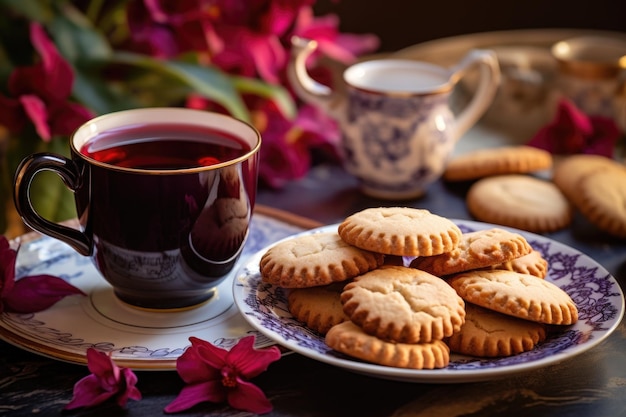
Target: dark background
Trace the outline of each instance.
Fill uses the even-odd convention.
[[[381,42],[380,52],[392,52],[422,42],[439,38],[479,32],[519,29],[538,29],[551,28],[574,29],[594,29],[626,32],[626,0],[480,0],[318,0],[313,8],[318,16],[333,13],[340,17],[340,31],[350,33],[373,33],[379,35]]]

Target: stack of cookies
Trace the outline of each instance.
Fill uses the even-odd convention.
[[[580,154],[565,156],[553,160],[552,155],[546,151],[528,146],[507,146],[473,151],[450,160],[442,177],[448,182],[465,181],[474,181],[467,192],[466,201],[469,212],[478,220],[517,228],[539,233],[554,232],[572,224],[575,209],[579,210],[591,223],[608,233],[621,238],[626,238],[626,210],[623,203],[626,199],[626,166],[605,156]],[[537,174],[551,171],[551,179],[543,179]]]
[[[577,322],[577,309],[570,297],[558,287],[543,279],[547,275],[548,264],[521,235],[500,229],[464,233],[450,220],[425,210],[405,207],[382,207],[363,210],[348,217],[339,225],[337,232],[311,234],[284,241],[269,249],[259,261],[262,281],[288,289],[288,308],[293,316],[314,331],[325,336],[326,343],[333,349],[358,359],[382,365],[416,369],[444,368],[449,364],[450,351],[475,356],[508,356],[529,350],[546,337],[546,325],[568,325]]]

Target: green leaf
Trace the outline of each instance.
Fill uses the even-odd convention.
[[[93,111],[97,114],[104,114],[116,111],[140,107],[144,106],[130,90],[126,89],[120,89],[111,84],[104,82],[102,77],[95,73],[78,69],[75,73],[75,78],[72,90],[72,96],[82,104]]]
[[[288,118],[292,118],[296,116],[297,110],[297,105],[285,87],[278,85],[272,85],[258,79],[236,76],[232,78],[235,88],[242,93],[251,93],[269,100],[275,102],[281,112]]]
[[[107,40],[99,30],[97,30],[89,20],[71,5],[67,4],[63,4],[62,13],[55,14],[46,25],[52,36],[61,54],[76,67],[91,65],[94,62],[106,61],[112,55],[112,49]]]
[[[155,59],[148,56],[125,52],[119,52],[113,54],[113,61],[141,67],[166,75],[178,80],[186,85],[196,93],[206,97],[222,105],[233,116],[245,121],[250,121],[250,115],[243,101],[234,86],[231,78],[216,68],[201,66],[185,62],[171,60],[167,61]],[[163,85],[157,88],[171,88]]]
[[[40,0],[0,0],[0,6],[8,9],[27,18],[28,20],[32,20],[40,22],[44,22],[50,19],[53,14],[52,4],[52,0],[48,1]]]

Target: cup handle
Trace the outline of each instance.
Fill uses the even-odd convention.
[[[17,168],[14,181],[14,201],[17,211],[26,225],[37,231],[50,236],[68,244],[79,253],[85,256],[92,255],[92,238],[80,231],[45,219],[35,210],[31,201],[30,188],[32,181],[37,174],[45,170],[53,172],[60,176],[66,187],[72,191],[76,190],[80,183],[80,171],[74,162],[65,157],[48,153],[38,153],[26,157]]]
[[[478,65],[480,69],[480,74],[477,88],[473,96],[468,104],[459,114],[456,119],[453,138],[457,141],[473,126],[486,111],[492,103],[500,83],[501,74],[497,57],[494,51],[475,49],[468,52],[462,60],[455,66],[451,68],[452,74],[451,80],[456,84],[472,66]]]

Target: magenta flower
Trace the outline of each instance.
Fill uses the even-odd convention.
[[[311,39],[317,41],[318,47],[315,54],[318,55],[322,54],[345,64],[351,64],[362,54],[374,52],[380,45],[380,40],[376,35],[370,34],[348,34],[339,32],[339,18],[335,15],[329,15],[321,17],[315,17],[311,8],[302,8],[295,23],[294,35],[307,39]]]
[[[573,154],[577,153],[594,154],[612,157],[615,145],[620,135],[620,131],[615,122],[607,117],[592,115],[588,116],[575,106],[570,100],[562,99],[558,104],[556,115],[553,121],[542,127],[528,143],[528,145],[544,149],[554,154]]]
[[[64,60],[46,34],[42,26],[37,23],[31,23],[30,30],[30,40],[41,57],[41,62],[29,67],[17,67],[11,74],[8,84],[8,91],[13,98],[0,95],[0,125],[4,125],[10,131],[14,133],[20,132],[30,121],[34,125],[38,135],[45,141],[49,141],[53,135],[69,135],[80,125],[93,117],[92,113],[82,106],[69,101],[74,77],[71,66]]]
[[[256,119],[265,118],[264,128],[261,132],[264,140],[263,155],[259,170],[259,178],[265,184],[277,189],[283,186],[290,180],[304,177],[312,165],[311,150],[316,149],[320,150],[327,156],[339,161],[337,146],[340,135],[336,122],[318,109],[308,105],[302,105],[295,120],[288,120],[269,103],[256,111]]]
[[[254,336],[243,337],[230,351],[216,347],[210,343],[194,337],[190,337],[191,346],[177,359],[177,370],[180,376],[188,385],[183,388],[177,398],[165,408],[165,412],[174,413],[186,410],[202,402],[208,401],[218,403],[227,401],[232,408],[259,414],[267,413],[272,410],[272,405],[260,389],[247,381],[267,369],[269,364],[279,359],[281,355],[279,349],[275,346],[261,350],[254,349]]]
[[[158,0],[145,0],[141,1],[132,1],[127,4],[127,16],[130,34],[132,38],[132,49],[160,58],[173,58],[183,53],[192,51],[207,52],[209,48],[208,43],[211,34],[206,32],[204,22],[211,19],[216,9],[204,0],[182,0],[174,2],[169,2]]]
[[[76,294],[85,295],[82,291],[60,278],[49,275],[41,275],[24,277],[15,281],[15,267],[17,255],[17,251],[11,248],[6,237],[0,235],[0,312],[31,313],[45,310],[66,296]]]
[[[136,388],[137,378],[131,369],[118,367],[112,360],[110,356],[93,348],[89,348],[86,353],[88,368],[91,374],[78,381],[74,386],[73,397],[71,401],[66,405],[64,409],[69,410],[84,407],[92,407],[98,405],[111,398],[115,398],[117,404],[121,407],[125,407],[129,399],[135,400],[139,401],[142,397],[140,391]]]

